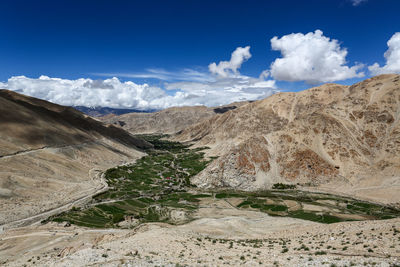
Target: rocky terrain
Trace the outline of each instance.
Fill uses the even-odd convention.
[[[5,266],[226,266],[385,266],[398,266],[400,262],[400,219],[380,221],[345,222],[327,225],[289,218],[271,217],[264,213],[249,211],[239,211],[223,201],[210,205],[204,202],[197,215],[201,218],[185,225],[176,226],[160,223],[152,223],[139,226],[132,230],[114,229],[91,229],[52,223],[36,227],[19,228],[0,235],[0,265]]]
[[[0,215],[0,224],[26,218],[84,197],[103,189],[106,185],[100,178],[100,171],[125,162],[132,161],[145,153],[139,151],[152,146],[145,141],[134,137],[117,127],[105,125],[71,108],[58,105],[5,90],[0,90]]]
[[[353,195],[361,198],[398,205],[400,201],[400,133],[400,75],[381,75],[350,86],[327,84],[296,93],[279,93],[267,98],[212,117],[188,128],[173,137],[174,141],[193,142],[195,146],[210,146],[209,156],[219,156],[204,171],[191,180],[203,188],[218,187],[228,187],[251,191],[270,187],[276,183],[289,183],[310,186],[312,190],[324,190],[333,193]]]
[[[217,114],[221,114],[247,104],[250,102],[245,101],[243,102],[236,102],[225,106],[208,108],[209,107],[201,106],[174,107],[152,113],[137,112],[129,113],[117,116],[113,114],[97,118],[101,121],[118,126],[133,134],[171,134],[179,132],[188,127],[213,116]]]

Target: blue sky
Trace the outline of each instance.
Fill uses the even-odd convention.
[[[388,49],[387,43],[400,29],[400,0],[345,0],[215,1],[71,1],[39,1],[2,0],[0,4],[2,13],[0,27],[0,78],[1,86],[62,104],[107,105],[115,107],[150,108],[162,108],[174,105],[188,105],[195,104],[218,105],[230,101],[261,98],[282,90],[297,91],[325,82],[352,83],[380,73],[398,72],[397,38],[393,38],[391,66],[383,55]],[[332,53],[321,52],[323,56],[342,56],[344,62],[335,64],[344,75],[329,76],[327,62],[317,62],[310,69],[322,68],[318,73],[310,74],[306,72],[310,66],[295,74],[301,67],[294,68],[293,62],[309,57],[289,58],[283,62],[275,62],[282,57],[283,50],[292,55],[302,53],[309,48],[311,52],[320,39],[324,42],[322,49],[330,49]],[[238,53],[238,64],[230,60],[233,51],[248,46],[250,56]],[[292,44],[298,41],[305,44],[298,50],[290,51]],[[268,70],[269,76],[262,79],[268,83],[260,84],[260,73]],[[272,50],[271,38],[277,36],[276,49]],[[212,63],[219,67],[213,73],[208,67]],[[116,94],[120,100],[116,101],[109,98]],[[71,97],[68,85],[75,89]],[[26,79],[9,80],[23,75]],[[230,62],[227,66],[218,64],[222,61]],[[89,100],[100,94],[102,99]],[[57,91],[47,87],[57,87],[61,84]],[[123,97],[133,98],[131,103]],[[119,82],[110,79],[117,76]],[[79,84],[78,79],[87,79]],[[371,67],[376,62],[379,66]]]

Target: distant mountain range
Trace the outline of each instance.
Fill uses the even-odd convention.
[[[147,110],[129,109],[121,109],[106,107],[92,107],[78,106],[74,106],[72,107],[90,116],[95,117],[99,117],[109,115],[109,114],[120,115],[128,113],[150,113],[155,112],[158,110],[152,109]]]
[[[212,117],[217,114],[222,114],[229,111],[250,103],[249,101],[245,101],[241,102],[236,102],[228,105],[217,107],[195,106],[173,107],[159,111],[150,113],[148,112],[135,112],[118,115],[116,113],[97,118],[101,121],[121,127],[131,133],[136,134],[156,133],[161,134],[173,134],[183,130],[190,126]]]

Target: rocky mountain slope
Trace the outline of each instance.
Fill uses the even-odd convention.
[[[115,115],[109,115],[102,117],[98,117],[101,121],[121,127],[131,133],[138,134],[147,134],[151,133],[168,134],[172,134],[180,131],[188,127],[213,116],[217,114],[221,114],[231,110],[235,109],[248,103],[250,103],[246,101],[242,102],[236,102],[225,106],[209,108],[204,106],[173,107],[158,112],[150,113],[129,113],[117,116]]]
[[[186,129],[172,139],[180,141],[195,141],[195,146],[210,146],[209,156],[220,156],[191,182],[203,187],[230,187],[246,190],[256,190],[270,187],[276,183],[289,183],[315,186],[322,190],[327,190],[334,193],[343,193],[387,203],[400,202],[400,122],[400,75],[381,75],[350,86],[327,84],[296,93],[279,93],[267,98],[210,118]]]
[[[0,215],[0,224],[24,218],[62,205],[71,201],[91,194],[104,187],[98,175],[98,171],[114,165],[133,160],[144,154],[139,151],[152,146],[146,141],[136,138],[118,127],[107,126],[71,108],[54,104],[6,90],[0,90]]]

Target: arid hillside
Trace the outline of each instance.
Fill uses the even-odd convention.
[[[105,187],[99,176],[99,171],[115,165],[134,160],[143,154],[141,150],[152,146],[147,142],[132,136],[120,128],[112,126],[107,126],[71,108],[54,104],[6,90],[0,90],[0,224],[25,218],[89,195]]]
[[[316,189],[345,194],[387,203],[400,203],[400,122],[400,75],[381,75],[350,86],[327,84],[296,93],[279,93],[267,98],[210,118],[186,129],[172,139],[180,141],[195,141],[195,146],[210,146],[208,155],[220,157],[191,181],[201,187],[231,187],[246,190],[256,190],[270,187],[276,183],[289,183],[312,187]]]
[[[188,127],[200,122],[217,114],[221,114],[247,104],[250,102],[245,101],[243,102],[237,102],[223,106],[210,108],[203,106],[174,107],[152,113],[129,113],[117,116],[115,115],[109,115],[97,118],[104,122],[116,125],[133,134],[151,134],[155,133],[162,134],[171,134],[176,133]]]

